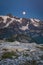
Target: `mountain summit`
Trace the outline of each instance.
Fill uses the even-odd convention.
[[[0,39],[7,39],[13,37],[13,39],[19,38],[17,39],[22,42],[26,42],[26,41],[29,42],[31,40],[29,38],[33,39],[31,41],[33,40],[34,42],[39,43],[43,43],[43,21],[39,20],[40,19],[30,18],[20,18],[10,15],[6,15],[8,16],[0,16]],[[28,40],[29,41],[27,41],[27,40]]]

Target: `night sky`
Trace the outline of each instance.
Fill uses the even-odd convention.
[[[0,15],[5,15],[10,13],[15,16],[28,18],[37,18],[43,20],[43,0],[0,0]],[[26,13],[24,16],[22,13],[24,10]]]

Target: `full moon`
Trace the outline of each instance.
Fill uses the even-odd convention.
[[[26,12],[24,11],[21,13],[24,15],[26,15]]]

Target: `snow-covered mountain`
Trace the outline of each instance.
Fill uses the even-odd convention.
[[[43,21],[39,20],[40,19],[28,18],[19,18],[14,16],[8,15],[6,16],[0,16],[0,39],[12,37],[11,36],[17,37],[19,34],[19,39],[23,39],[24,42],[24,37],[20,38],[20,36],[24,34],[25,35],[31,37],[33,39],[35,39],[33,40],[37,42],[37,39],[41,44],[43,41],[42,42],[43,38]],[[26,37],[26,39],[27,39],[27,38]]]
[[[13,24],[14,26],[16,22],[17,23],[21,25],[20,29],[24,30],[29,29],[28,25],[29,26],[31,24],[36,27],[40,27],[42,23],[43,26],[43,22],[42,22],[38,19],[31,19],[33,18],[27,19],[23,18],[19,18],[12,16],[14,17],[6,16],[0,16],[0,28],[4,28],[11,27],[11,23],[13,28]],[[22,25],[23,24],[25,25]],[[22,29],[22,28],[23,28],[24,29]]]

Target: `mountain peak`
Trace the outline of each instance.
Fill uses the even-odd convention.
[[[26,22],[28,25],[30,23],[37,27],[38,25],[39,27],[40,21],[39,19],[29,18],[31,19],[23,18],[19,18],[15,16],[13,16],[10,14],[6,15],[8,16],[0,16],[0,26],[1,24],[0,28],[3,27],[1,28],[7,27],[11,24],[15,23],[15,21],[21,24],[23,23],[25,27]]]
[[[27,18],[29,19],[25,18],[20,18],[13,16],[10,14],[11,15],[1,16],[0,17],[0,38],[5,37],[3,38],[8,37],[9,37],[15,34],[24,34],[29,35],[33,38],[36,38],[37,36],[37,38],[42,36],[43,38],[43,22],[41,20],[33,18]],[[1,35],[2,35],[2,36],[1,37]]]

